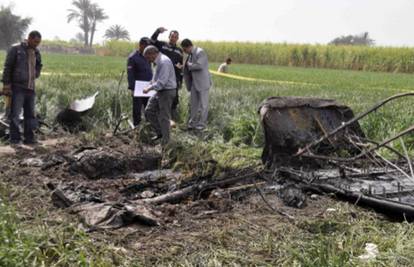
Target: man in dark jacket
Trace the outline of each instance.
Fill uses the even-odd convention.
[[[142,109],[146,107],[148,102],[149,97],[134,97],[135,81],[151,81],[152,77],[152,71],[150,63],[146,60],[143,54],[144,49],[150,44],[150,39],[146,37],[142,37],[139,42],[139,47],[136,51],[129,55],[127,63],[128,85],[128,89],[131,90],[132,97],[133,111],[133,123],[135,127],[138,126],[141,121],[141,117]]]
[[[174,67],[177,83],[176,95],[173,102],[172,109],[172,119],[176,121],[178,120],[178,112],[177,108],[179,103],[179,95],[178,91],[181,87],[183,79],[182,69],[183,63],[183,52],[181,48],[176,45],[179,39],[179,35],[178,31],[172,30],[169,35],[169,42],[163,42],[158,40],[159,33],[163,33],[168,30],[163,27],[159,27],[154,33],[151,37],[151,40],[154,46],[158,48],[160,52],[170,58],[174,66]]]
[[[34,130],[37,126],[37,122],[35,116],[35,79],[39,78],[42,66],[40,53],[37,48],[41,41],[41,34],[37,31],[33,31],[29,33],[28,40],[13,46],[9,49],[4,66],[2,82],[3,82],[3,93],[6,97],[11,95],[10,128],[10,140],[11,144],[20,144],[21,138],[19,125],[20,119],[19,117],[23,108],[24,122],[24,143],[32,145],[37,143],[34,134]]]

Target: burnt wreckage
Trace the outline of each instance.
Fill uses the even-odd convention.
[[[400,152],[387,144],[411,133],[414,129],[414,125],[386,140],[379,142],[369,140],[365,135],[358,122],[365,117],[390,102],[408,96],[414,96],[414,93],[405,93],[392,96],[378,103],[367,111],[355,117],[351,109],[332,100],[326,99],[286,97],[272,97],[265,100],[259,107],[259,112],[265,135],[265,146],[263,151],[262,160],[266,167],[266,175],[268,180],[280,182],[290,182],[296,184],[305,189],[334,194],[338,197],[352,202],[359,205],[370,207],[379,212],[401,219],[414,220],[414,173],[412,163],[406,150],[404,142],[400,139],[405,153]],[[397,160],[390,160],[384,157],[379,153],[379,149],[386,149],[396,156]]]

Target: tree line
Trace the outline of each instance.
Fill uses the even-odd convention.
[[[81,30],[72,40],[76,42],[81,42],[86,47],[92,47],[97,29],[97,25],[110,18],[105,12],[105,10],[95,3],[90,0],[74,0],[71,4],[72,8],[68,9],[67,21],[68,23],[75,22]],[[15,14],[13,14],[11,6],[0,6],[0,49],[4,49],[23,38],[25,33],[32,22],[32,18],[28,17],[24,18]],[[362,34],[341,36],[332,40],[329,44],[334,45],[372,46],[376,42],[370,37],[368,31]],[[116,24],[111,26],[105,31],[104,38],[110,40],[130,40],[130,34],[123,26]]]
[[[92,47],[97,29],[98,24],[110,18],[98,4],[87,0],[75,0],[71,2],[72,8],[68,9],[67,23],[76,22],[81,31],[82,32],[77,33],[73,39],[74,41],[82,42],[85,47]],[[4,49],[23,39],[32,21],[32,17],[22,17],[13,13],[12,6],[0,6],[0,49]],[[121,25],[116,24],[109,27],[105,32],[103,37],[109,40],[129,40],[130,38],[129,32]]]

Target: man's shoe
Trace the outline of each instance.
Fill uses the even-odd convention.
[[[153,137],[152,136],[151,141],[153,141],[154,142],[162,138],[162,135],[157,135]]]
[[[36,140],[25,140],[23,143],[26,145],[33,146],[37,145],[40,143]]]
[[[20,148],[21,146],[22,145],[20,140],[10,140],[9,142],[11,147],[16,148]]]
[[[170,120],[170,126],[171,128],[175,128],[176,126],[176,122],[172,120]]]

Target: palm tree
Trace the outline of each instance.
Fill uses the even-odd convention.
[[[123,39],[130,40],[129,32],[123,27],[120,25],[113,25],[108,29],[107,29],[104,36],[106,39],[115,40],[121,40]]]
[[[76,8],[74,9],[68,9],[69,13],[67,17],[68,24],[69,23],[73,20],[77,20],[80,27],[84,34],[84,45],[88,47],[89,33],[91,28],[89,19],[91,15],[92,4],[91,4],[90,0],[73,0],[72,5]]]
[[[108,17],[106,14],[105,14],[103,9],[101,8],[96,4],[92,4],[92,6],[90,14],[91,32],[89,45],[92,47],[94,36],[96,31],[96,27],[97,23],[102,21],[109,18]]]

